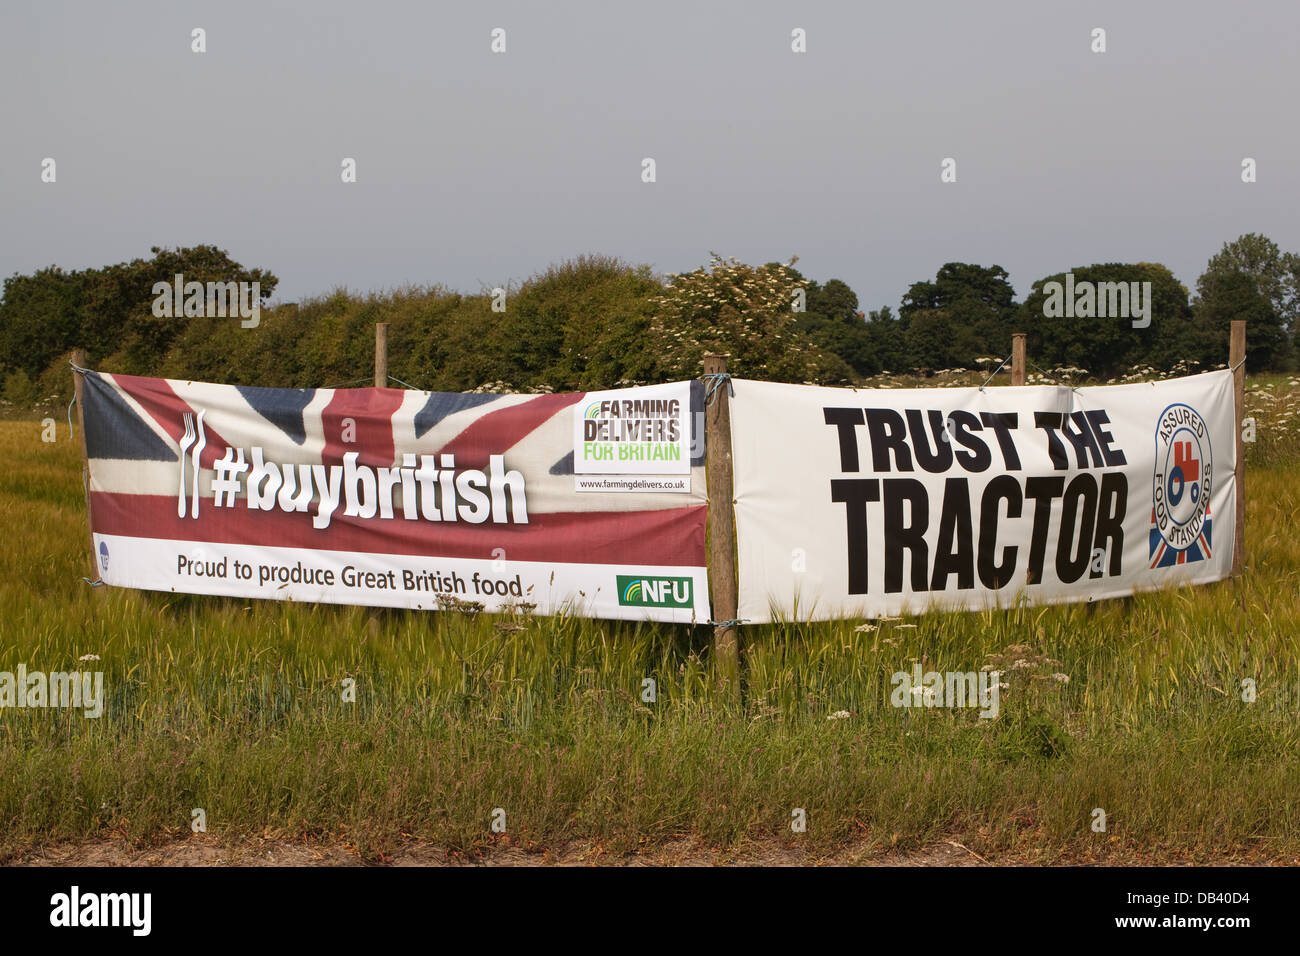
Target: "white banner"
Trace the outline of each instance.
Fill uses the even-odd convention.
[[[1230,573],[1235,532],[1236,458],[1232,374],[1222,371],[1163,382],[1072,389],[1054,386],[865,390],[829,388],[735,380],[731,409],[738,549],[739,617],[754,622],[884,616],[930,609],[966,609],[1093,600],[1184,584],[1217,581]]]
[[[707,576],[704,567],[592,564],[450,558],[230,544],[96,534],[93,539],[105,574],[117,586],[189,593],[295,601],[436,610],[478,605],[493,613],[530,605],[544,613],[632,620],[657,620],[688,624],[708,619]]]

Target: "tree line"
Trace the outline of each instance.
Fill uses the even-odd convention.
[[[1025,331],[1032,361],[1045,368],[1071,366],[1090,378],[1109,379],[1140,365],[1164,371],[1223,365],[1230,320],[1248,320],[1247,363],[1252,372],[1296,368],[1295,318],[1300,308],[1300,258],[1260,235],[1248,234],[1226,244],[1209,261],[1192,294],[1165,266],[1154,263],[1103,263],[1066,270],[1037,281],[1020,303],[1002,267],[952,262],[907,289],[898,307],[862,312],[855,292],[843,280],[812,281],[791,261],[751,265],[717,256],[693,272],[664,276],[614,258],[590,254],[559,263],[511,288],[468,294],[435,284],[360,295],[342,289],[301,302],[263,305],[256,328],[232,318],[156,316],[156,283],[188,282],[258,282],[263,298],[272,298],[278,279],[267,268],[247,268],[214,246],[151,250],[151,258],[76,272],[54,266],[5,279],[0,305],[0,372],[5,400],[21,405],[68,395],[68,357],[74,348],[86,348],[92,367],[111,372],[278,387],[322,387],[363,383],[372,365],[374,324],[389,322],[389,373],[412,386],[435,390],[585,390],[695,376],[705,351],[727,352],[738,377],[849,385],[883,373],[928,375],[944,369],[988,367],[1009,354],[1012,332]],[[1060,289],[1111,284],[1143,292],[1144,319],[1099,314],[1083,300],[1062,310]]]

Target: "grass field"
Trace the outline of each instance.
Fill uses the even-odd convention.
[[[415,840],[471,854],[503,841],[527,849],[556,849],[577,840],[619,854],[686,837],[712,847],[797,846],[828,853],[851,843],[884,855],[951,838],[987,858],[1033,852],[1042,860],[1105,860],[1136,853],[1158,859],[1295,859],[1300,853],[1300,472],[1293,382],[1255,382],[1251,401],[1262,417],[1248,472],[1248,572],[1242,580],[1085,606],[745,629],[745,699],[719,694],[710,676],[707,631],[573,619],[397,612],[91,589],[78,451],[62,421],[57,444],[42,443],[38,421],[0,421],[0,671],[103,669],[107,704],[101,720],[58,710],[0,710],[0,860],[58,842],[115,839],[143,846],[189,837],[193,809],[204,808],[209,833],[222,840],[261,836],[347,845],[374,861]],[[1000,718],[980,721],[972,711],[894,709],[889,675],[920,660],[928,670],[978,670],[994,654],[1006,658]],[[791,831],[793,809],[806,810],[807,831]],[[1107,812],[1106,833],[1092,831],[1093,808]],[[506,835],[490,830],[495,809],[505,810]],[[657,701],[640,699],[646,677],[657,681]],[[344,678],[356,680],[356,703],[341,699]],[[1256,681],[1257,700],[1242,701],[1242,679]]]

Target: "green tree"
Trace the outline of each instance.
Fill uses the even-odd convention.
[[[53,266],[29,275],[14,275],[4,281],[3,298],[0,302],[0,372],[22,370],[30,380],[37,378],[56,357],[79,345],[80,310],[84,289],[84,273],[68,272]]]
[[[910,367],[910,362],[905,337],[905,325],[892,311],[887,305],[880,309],[871,311],[867,316],[866,323],[872,353],[879,372],[892,372]]]
[[[1003,267],[950,262],[941,267],[934,280],[914,283],[903,297],[900,313],[905,351],[904,364],[914,369],[973,368],[978,357],[1008,354],[1015,312],[1014,291]]]
[[[0,308],[0,369],[22,369],[32,378],[38,378],[50,364],[75,347],[86,348],[91,362],[106,370],[140,374],[157,374],[174,342],[197,323],[214,322],[221,325],[207,326],[218,339],[226,339],[230,326],[239,329],[238,319],[158,318],[153,313],[155,282],[171,284],[178,273],[188,282],[259,282],[262,298],[271,296],[279,280],[267,270],[245,268],[225,252],[209,245],[180,249],[152,248],[153,259],[138,259],[97,269],[68,272],[52,267],[6,280]],[[254,336],[256,330],[240,330]]]
[[[608,256],[584,255],[553,266],[526,281],[515,293],[507,297],[506,312],[493,314],[492,340],[506,360],[505,380],[519,386],[582,390],[612,387],[620,382],[647,380],[654,372],[653,352],[647,345],[653,298],[662,290],[648,266],[633,266]]]
[[[705,351],[729,353],[731,374],[755,379],[794,382],[841,382],[851,378],[851,370],[843,360],[820,349],[798,325],[800,313],[794,312],[795,290],[803,285],[793,266],[794,261],[756,267],[712,254],[709,267],[672,277],[655,301],[649,340],[657,362],[657,379],[666,380],[699,375]]]
[[[810,338],[825,354],[837,356],[851,368],[855,376],[862,377],[877,373],[881,368],[865,318],[858,308],[858,297],[846,283],[838,279],[832,279],[823,284],[803,278],[796,270],[792,270],[805,289],[805,311],[796,319],[796,327]]]
[[[1130,293],[1135,282],[1140,295],[1144,295],[1145,283],[1150,282],[1150,325],[1135,328],[1135,300],[1128,298],[1128,316],[1066,315],[1065,310],[1066,273],[1060,273],[1035,281],[1019,312],[1018,322],[1028,334],[1027,346],[1031,359],[1040,366],[1066,366],[1080,368],[1094,376],[1107,379],[1138,365],[1148,364],[1166,370],[1184,361],[1203,361],[1204,346],[1191,320],[1188,292],[1167,267],[1156,263],[1105,263],[1072,269],[1076,300],[1085,283],[1091,283],[1095,293],[1093,311],[1100,312],[1096,304],[1104,283],[1125,283]],[[1055,299],[1060,305],[1059,311],[1048,307],[1049,299]],[[1048,291],[1048,283],[1055,283],[1061,288]]]
[[[1294,332],[1296,319],[1300,312],[1300,255],[1290,252],[1282,252],[1273,241],[1260,234],[1247,233],[1224,245],[1221,251],[1210,259],[1198,285],[1209,276],[1231,272],[1244,272],[1254,278],[1258,291],[1269,301],[1285,328]]]
[[[1196,307],[1197,337],[1207,364],[1219,364],[1227,359],[1231,321],[1246,320],[1246,366],[1253,371],[1282,367],[1287,350],[1286,334],[1273,303],[1260,289],[1254,278],[1246,272],[1225,271],[1206,274],[1198,284],[1200,294]]]
[[[173,342],[183,333],[189,323],[222,323],[221,331],[255,333],[256,329],[240,329],[237,318],[205,319],[198,317],[160,317],[153,315],[156,283],[172,284],[178,274],[187,282],[257,282],[262,299],[272,296],[279,279],[261,268],[247,269],[215,246],[201,245],[195,247],[172,249],[152,247],[153,259],[139,259],[87,273],[82,308],[83,344],[104,368],[135,374],[154,375]]]
[[[23,408],[31,407],[38,400],[37,386],[21,368],[10,374],[4,381],[3,398],[7,403]]]
[[[1247,233],[1228,243],[1209,261],[1197,284],[1198,299],[1195,305],[1201,334],[1208,340],[1219,338],[1220,354],[1228,333],[1228,325],[1234,317],[1247,319],[1247,362],[1255,369],[1288,367],[1292,360],[1297,317],[1300,313],[1300,255],[1283,251],[1263,234]],[[1261,297],[1268,307],[1260,307]]]

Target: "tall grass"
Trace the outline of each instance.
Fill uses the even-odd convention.
[[[1034,850],[1047,860],[1145,850],[1213,859],[1227,853],[1282,857],[1299,851],[1300,622],[1300,486],[1295,445],[1274,445],[1248,476],[1249,573],[1242,580],[1087,605],[746,628],[743,700],[716,691],[704,629],[574,619],[407,612],[92,589],[77,449],[62,425],[58,444],[42,444],[36,422],[2,422],[0,440],[0,670],[103,670],[107,702],[102,719],[56,710],[0,710],[0,856],[49,841],[118,836],[142,844],[190,834],[191,810],[202,807],[215,834],[343,841],[376,860],[411,839],[471,852],[501,838],[533,849],[584,840],[618,852],[688,835],[719,847],[764,840],[828,851],[853,840],[882,851],[955,835],[980,854]],[[968,671],[1001,661],[1007,683],[998,720],[980,720],[973,711],[892,708],[890,675],[915,661],[927,669]],[[791,832],[792,809],[807,811],[807,833]],[[506,811],[506,837],[489,829],[495,808]],[[1107,811],[1107,832],[1091,829],[1093,808]],[[342,700],[345,678],[356,682],[355,704]],[[1255,680],[1256,701],[1241,699],[1245,678]]]

